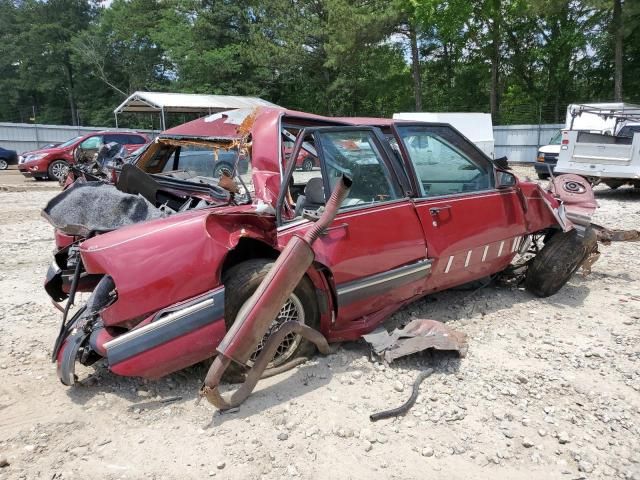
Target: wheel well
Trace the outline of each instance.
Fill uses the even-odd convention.
[[[275,260],[281,253],[269,245],[257,239],[247,237],[243,237],[239,241],[235,248],[228,253],[223,263],[219,278],[223,278],[225,273],[234,266],[247,260],[263,258]],[[317,289],[320,281],[316,275],[323,276],[326,283],[326,293],[331,296],[331,302],[336,309],[337,307],[337,298],[336,293],[332,287],[332,274],[329,268],[315,261],[311,268],[315,273],[310,279]],[[323,314],[326,309],[326,305],[320,305],[321,301],[322,300],[318,299],[318,304]]]
[[[269,245],[259,240],[253,239],[254,238],[242,237],[239,241],[235,248],[228,253],[222,265],[221,276],[232,267],[244,261],[251,259],[261,258],[276,259],[280,253]]]

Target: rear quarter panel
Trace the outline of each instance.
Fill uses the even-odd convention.
[[[197,211],[123,228],[86,241],[81,244],[81,254],[86,270],[90,273],[107,273],[114,279],[118,296],[117,301],[103,311],[102,316],[105,325],[121,324],[124,320],[135,319],[169,305],[198,295],[219,285],[219,270],[228,248],[225,243],[228,237],[220,239],[212,238],[206,227],[207,212]]]

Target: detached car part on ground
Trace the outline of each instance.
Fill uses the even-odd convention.
[[[140,155],[135,165],[124,165],[115,186],[102,182],[77,183],[48,205],[45,212],[56,228],[57,253],[44,285],[55,303],[68,299],[54,353],[62,383],[74,384],[76,360],[87,366],[104,357],[112,373],[154,379],[222,353],[217,368],[243,370],[258,364],[267,374],[288,368],[312,353],[315,345],[356,339],[373,330],[393,312],[425,295],[517,268],[528,289],[540,297],[554,294],[598,247],[588,218],[596,206],[590,185],[579,176],[558,176],[547,190],[496,168],[490,159],[448,125],[373,119],[334,119],[274,108],[263,108],[256,111],[235,111],[213,115],[164,132]],[[261,285],[290,243],[315,229],[330,196],[345,175],[354,183],[332,222],[318,231],[313,260],[298,283]],[[180,169],[181,151],[187,144],[236,155],[232,175],[215,178]],[[268,287],[288,293],[282,302],[266,298],[279,313],[269,322],[262,317],[255,328],[234,322],[257,314],[252,311],[254,292]],[[86,217],[65,217],[64,196],[92,189],[110,191],[105,195],[82,194],[83,212],[94,212]],[[299,173],[296,164],[302,150],[318,158],[320,171]],[[92,292],[87,303],[70,314],[69,306],[78,291]],[[230,334],[243,344],[240,356],[227,355]],[[283,144],[293,136],[297,142],[289,155]],[[106,215],[94,208],[98,203],[113,213]],[[277,344],[269,338],[282,327]],[[259,352],[270,349],[268,361]]]

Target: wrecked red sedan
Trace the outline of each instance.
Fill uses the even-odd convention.
[[[48,292],[57,303],[79,291],[91,291],[88,301],[71,315],[67,306],[54,354],[62,383],[73,385],[75,361],[86,365],[105,357],[111,371],[120,375],[156,378],[215,356],[217,347],[289,240],[312,229],[340,178],[350,178],[350,189],[331,224],[322,230],[314,245],[315,259],[288,298],[246,365],[251,365],[270,334],[287,321],[296,321],[319,331],[330,342],[356,339],[372,330],[397,309],[428,294],[507,271],[518,258],[526,287],[539,297],[556,293],[596,247],[596,238],[588,218],[596,206],[589,184],[572,175],[557,177],[548,191],[497,168],[485,154],[449,125],[362,118],[334,119],[276,108],[264,108],[254,111],[236,111],[214,115],[165,131],[142,153],[135,166],[125,165],[116,185],[79,181],[61,195],[81,194],[88,201],[75,218],[66,218],[70,210],[55,213],[61,199],[54,199],[44,212],[57,229],[58,252],[45,284]],[[180,167],[186,151],[193,148],[235,153],[237,160],[249,163],[245,173],[217,179]],[[268,368],[280,368],[311,352],[313,345],[294,331],[280,343]],[[302,151],[318,159],[319,170],[299,171],[295,164]],[[91,202],[88,190],[104,192],[99,203],[117,206],[102,211]],[[285,152],[285,145],[296,138],[292,153]]]

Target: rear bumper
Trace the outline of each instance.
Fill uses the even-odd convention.
[[[143,321],[140,326],[108,341],[104,344],[110,369],[115,373],[126,376],[138,376],[148,378],[158,378],[214,356],[218,345],[226,333],[226,327],[224,319],[224,287],[219,287],[213,290],[186,302],[169,307],[155,314],[150,321]]]
[[[578,168],[564,168],[557,174],[567,174],[569,173],[579,175],[585,178],[600,179],[604,180],[608,179],[615,180],[640,181],[640,173],[630,172],[607,172],[590,170]]]

